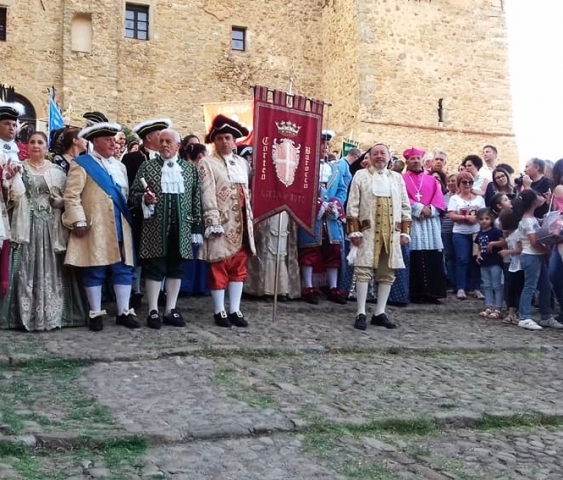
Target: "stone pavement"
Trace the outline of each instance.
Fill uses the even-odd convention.
[[[177,355],[190,355],[204,351],[272,351],[276,352],[379,351],[383,352],[414,351],[487,351],[549,348],[561,345],[562,332],[547,329],[536,334],[522,330],[514,326],[504,326],[501,321],[482,320],[478,315],[483,303],[473,300],[460,301],[450,295],[443,305],[411,305],[405,308],[389,307],[390,314],[401,326],[396,331],[370,327],[364,333],[352,328],[355,315],[355,302],[349,302],[345,307],[324,301],[315,307],[299,301],[279,303],[278,320],[273,324],[271,320],[272,305],[265,302],[244,300],[242,307],[250,323],[249,329],[224,329],[213,326],[210,298],[180,298],[179,307],[189,322],[187,328],[164,327],[160,330],[151,330],[145,327],[132,331],[114,325],[114,317],[107,316],[103,333],[90,332],[83,328],[64,329],[59,331],[26,335],[12,331],[0,331],[0,363],[9,361],[6,357],[21,357],[46,355],[102,361],[152,359]],[[143,324],[147,314],[145,308],[138,312]]]
[[[351,328],[356,305],[280,303],[278,321],[270,322],[271,304],[245,301],[243,306],[251,324],[248,329],[219,329],[211,324],[208,298],[182,298],[182,312],[190,312],[188,328],[131,331],[113,326],[109,318],[103,332],[93,333],[83,328],[36,334],[0,330],[0,479],[152,479],[423,479],[541,479],[560,478],[563,448],[563,380],[559,366],[562,359],[563,331],[530,332],[477,317],[482,303],[448,298],[442,306],[415,305],[389,310],[401,327],[392,331],[370,326],[364,333]]]

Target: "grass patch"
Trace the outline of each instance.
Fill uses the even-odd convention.
[[[474,424],[470,427],[477,430],[494,430],[507,428],[530,427],[559,427],[563,425],[563,417],[558,415],[538,414],[517,414],[506,417],[492,416],[486,414]]]
[[[45,476],[40,464],[32,455],[30,450],[22,445],[6,444],[0,444],[0,464],[2,459],[7,457],[16,459],[18,460],[9,465],[26,480],[44,480],[48,477]]]
[[[93,362],[82,360],[58,358],[44,358],[21,362],[14,366],[0,366],[0,410],[3,418],[2,423],[9,427],[8,434],[20,434],[27,420],[35,422],[42,426],[44,431],[62,431],[73,430],[98,432],[116,424],[109,409],[100,405],[92,398],[81,391],[78,382],[83,369],[93,364]],[[30,410],[27,414],[19,414],[17,410]],[[43,415],[43,412],[52,412],[53,416]]]
[[[394,480],[398,478],[391,473],[388,469],[381,465],[376,463],[367,462],[367,463],[356,462],[348,460],[339,468],[339,473],[351,478],[361,480]]]
[[[12,408],[2,402],[0,405],[0,410],[1,422],[4,426],[3,430],[5,434],[11,435],[15,435],[19,433],[23,428],[23,421],[21,417]]]
[[[380,463],[368,461],[358,461],[357,458],[350,458],[350,453],[341,443],[341,439],[348,437],[353,437],[357,439],[361,436],[346,428],[334,428],[323,433],[315,432],[310,432],[304,435],[304,442],[307,449],[317,457],[321,459],[327,466],[341,475],[351,478],[361,480],[395,480],[397,477],[390,472],[385,466]]]
[[[148,444],[145,438],[140,436],[129,439],[124,439],[108,440],[102,443],[97,449],[102,455],[106,466],[112,471],[116,469],[124,463],[133,464],[137,458],[145,453]]]
[[[217,368],[214,375],[214,383],[225,390],[228,396],[234,399],[262,409],[273,409],[278,407],[277,402],[267,395],[257,393],[252,390],[251,386],[243,385],[237,378],[237,371],[232,368]]]
[[[104,406],[98,405],[94,399],[90,398],[83,398],[81,399],[77,399],[72,405],[72,409],[66,417],[70,420],[100,424],[112,425],[116,422],[111,415],[109,408]]]
[[[352,436],[371,434],[377,435],[387,433],[387,434],[424,436],[437,432],[438,428],[435,422],[427,419],[419,418],[421,419],[413,419],[405,420],[399,419],[377,420],[361,424],[344,424],[336,425],[321,421],[314,424],[307,428],[308,431],[329,434],[334,433],[351,435]]]

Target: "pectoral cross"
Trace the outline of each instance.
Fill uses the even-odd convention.
[[[414,195],[418,203],[419,202],[420,204],[420,201],[422,197],[423,196],[419,193],[421,192],[418,192]]]

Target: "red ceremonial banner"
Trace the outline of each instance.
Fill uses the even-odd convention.
[[[252,207],[256,224],[285,210],[299,226],[310,233],[314,233],[319,182],[320,142],[324,102],[256,86],[254,90],[254,163],[255,167],[252,192]]]

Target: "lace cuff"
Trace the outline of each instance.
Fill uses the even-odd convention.
[[[225,233],[223,227],[220,225],[212,225],[207,227],[204,234],[205,238],[209,238],[212,234],[223,234]]]
[[[155,205],[153,204],[149,204],[147,205],[143,198],[142,205],[143,219],[148,219],[152,217],[154,214],[155,209]]]
[[[199,245],[201,245],[203,242],[203,237],[201,234],[197,233],[198,234],[192,234],[192,244]]]
[[[348,234],[348,239],[357,238],[363,238],[363,236],[364,236],[362,232],[357,231]]]

